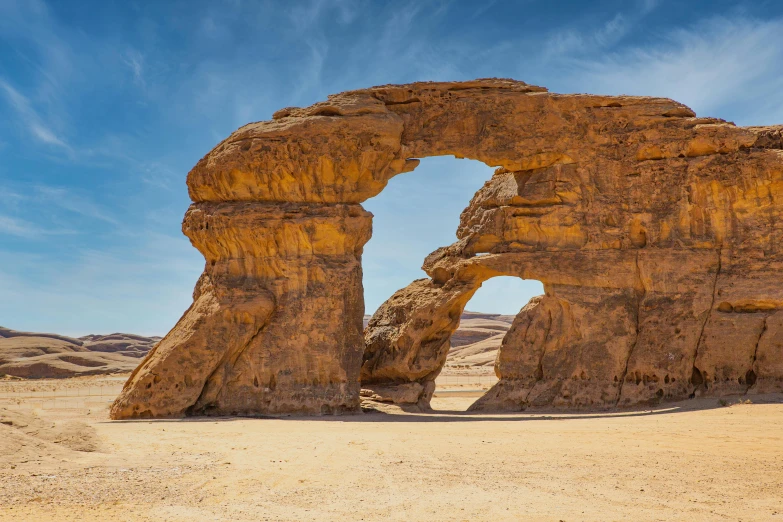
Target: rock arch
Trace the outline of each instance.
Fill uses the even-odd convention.
[[[360,375],[367,383],[397,387],[422,381],[398,361],[405,349],[377,329],[390,325],[377,321],[368,328],[369,354],[363,362],[361,252],[371,233],[371,217],[359,203],[377,194],[394,175],[414,169],[422,156],[449,155],[474,159],[499,168],[463,213],[456,243],[430,255],[423,266],[431,279],[412,283],[400,298],[409,305],[389,306],[404,329],[416,329],[421,295],[433,302],[460,302],[482,279],[498,274],[543,280],[548,297],[520,314],[518,331],[531,332],[531,341],[505,343],[497,366],[502,381],[476,409],[522,408],[532,404],[574,407],[607,407],[682,396],[698,390],[722,394],[747,391],[749,377],[757,390],[780,389],[783,374],[780,267],[783,142],[780,128],[741,128],[714,118],[697,118],[686,106],[665,98],[560,95],[515,80],[488,80],[384,86],[338,94],[308,108],[288,108],[274,113],[273,120],[242,126],[197,163],[187,177],[192,204],[183,221],[183,231],[207,261],[190,309],[133,373],[110,410],[113,418],[178,416],[191,414],[332,413],[359,411]],[[572,325],[547,335],[539,344],[532,333],[545,324]],[[530,381],[528,367],[541,351],[541,378]],[[439,304],[427,320],[454,322]]]

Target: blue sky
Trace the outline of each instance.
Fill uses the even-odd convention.
[[[557,91],[670,96],[694,108],[699,115],[718,116],[743,125],[783,123],[783,3],[776,0],[754,2],[637,0],[583,2],[529,1],[318,0],[302,1],[84,1],[0,0],[0,325],[16,329],[77,334],[117,331],[164,334],[190,304],[193,286],[203,267],[203,259],[180,232],[181,219],[189,203],[184,182],[187,171],[220,140],[244,123],[268,119],[277,108],[309,105],[332,93],[371,85],[428,80],[460,80],[491,76],[516,78]],[[367,307],[370,312],[397,289],[424,275],[419,268],[425,254],[453,241],[460,211],[492,171],[478,162],[431,157],[414,172],[393,178],[387,190],[364,205],[375,214],[374,237],[366,247],[364,260]],[[539,287],[501,281],[488,283],[468,306],[475,310],[515,313]]]

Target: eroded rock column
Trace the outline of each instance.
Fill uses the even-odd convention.
[[[206,259],[205,272],[196,293],[194,305],[135,372],[111,410],[115,418],[201,414],[226,415],[287,412],[330,413],[357,411],[359,403],[358,379],[363,347],[361,317],[363,310],[361,251],[371,232],[371,215],[358,205],[328,205],[241,203],[198,203],[189,210],[182,228]]]

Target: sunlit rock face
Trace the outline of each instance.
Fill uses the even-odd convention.
[[[136,370],[112,408],[113,418],[179,416],[190,414],[338,413],[359,411],[360,396],[426,408],[464,305],[483,281],[502,274],[541,280],[547,294],[523,308],[503,343],[495,366],[501,382],[473,406],[476,410],[523,409],[529,407],[604,408],[686,397],[692,394],[724,394],[781,390],[783,386],[783,287],[780,283],[781,197],[783,189],[783,156],[780,127],[741,128],[714,118],[697,118],[689,108],[668,99],[553,94],[521,82],[494,79],[452,83],[425,83],[378,87],[336,95],[311,107],[282,109],[269,121],[243,126],[206,155],[187,176],[192,201],[182,228],[207,261],[190,309]],[[359,204],[380,192],[392,176],[415,169],[419,158],[439,154],[475,159],[498,168],[463,212],[455,243],[431,254],[423,265],[429,277],[395,293],[374,315],[362,337],[361,253],[371,233],[371,216]]]

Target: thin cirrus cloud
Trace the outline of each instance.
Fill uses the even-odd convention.
[[[605,22],[597,29],[587,33],[572,28],[555,31],[545,39],[542,53],[543,59],[551,59],[569,55],[584,55],[594,53],[617,44],[624,37],[629,33],[635,24],[628,20],[627,16],[621,13],[616,13],[612,18]]]
[[[125,53],[123,61],[129,68],[132,73],[136,85],[142,88],[146,88],[146,83],[144,77],[144,56],[138,51],[134,49],[130,49]]]
[[[79,336],[97,332],[127,331],[131,317],[135,333],[150,335],[165,333],[190,302],[190,293],[178,289],[191,285],[204,265],[190,255],[191,248],[186,239],[158,234],[126,235],[127,245],[108,249],[83,249],[73,253],[73,259],[55,264],[47,254],[9,254],[0,250],[0,287],[3,297],[0,301],[0,325],[20,330],[51,331],[66,335]],[[178,310],[172,318],[171,310]]]
[[[89,198],[76,193],[74,191],[59,187],[40,185],[36,185],[34,188],[35,199],[38,204],[48,205],[57,207],[72,213],[96,220],[115,225],[119,224],[118,219],[110,214],[108,210],[97,204]]]
[[[627,48],[593,58],[567,57],[563,60],[574,70],[569,79],[571,83],[580,85],[589,92],[666,96],[685,103],[693,108],[701,115],[714,115],[735,119],[738,124],[769,124],[783,121],[783,107],[781,103],[783,83],[780,67],[783,61],[783,19],[761,20],[743,17],[713,17],[686,28],[675,29],[664,34],[655,44]]]
[[[59,228],[43,228],[36,224],[14,217],[0,214],[0,236],[4,235],[8,235],[30,240],[31,239],[38,239],[45,236],[68,235],[76,233],[72,230]]]
[[[30,100],[6,81],[0,78],[0,91],[8,104],[15,112],[20,123],[26,127],[30,135],[42,143],[49,145],[53,145],[69,151],[72,149],[64,140],[59,137],[45,124],[40,116],[33,108]]]
[[[99,221],[112,225],[119,225],[120,221],[111,212],[108,208],[94,202],[92,198],[73,189],[62,187],[40,184],[35,184],[31,186],[17,186],[15,191],[7,191],[4,198],[0,201],[0,208],[19,214],[25,214],[30,218],[41,215],[45,209],[49,215],[56,215],[59,222],[68,224],[68,219],[58,211],[64,211],[68,214],[79,216],[86,218],[90,221]],[[5,226],[0,226],[0,234],[5,233],[31,238],[53,234],[64,233],[73,234],[75,226],[65,229],[54,227],[41,227],[41,221],[39,217],[38,225],[16,218],[6,216]]]
[[[6,72],[0,79],[0,94],[15,113],[17,122],[37,142],[53,148],[69,157],[73,157],[73,149],[60,130],[63,121],[62,94],[69,86],[76,73],[74,52],[67,40],[61,36],[62,31],[54,18],[48,5],[43,0],[0,0],[0,39],[14,55],[21,57],[25,64],[33,71],[34,77],[27,88],[20,89],[17,82],[11,80]]]

